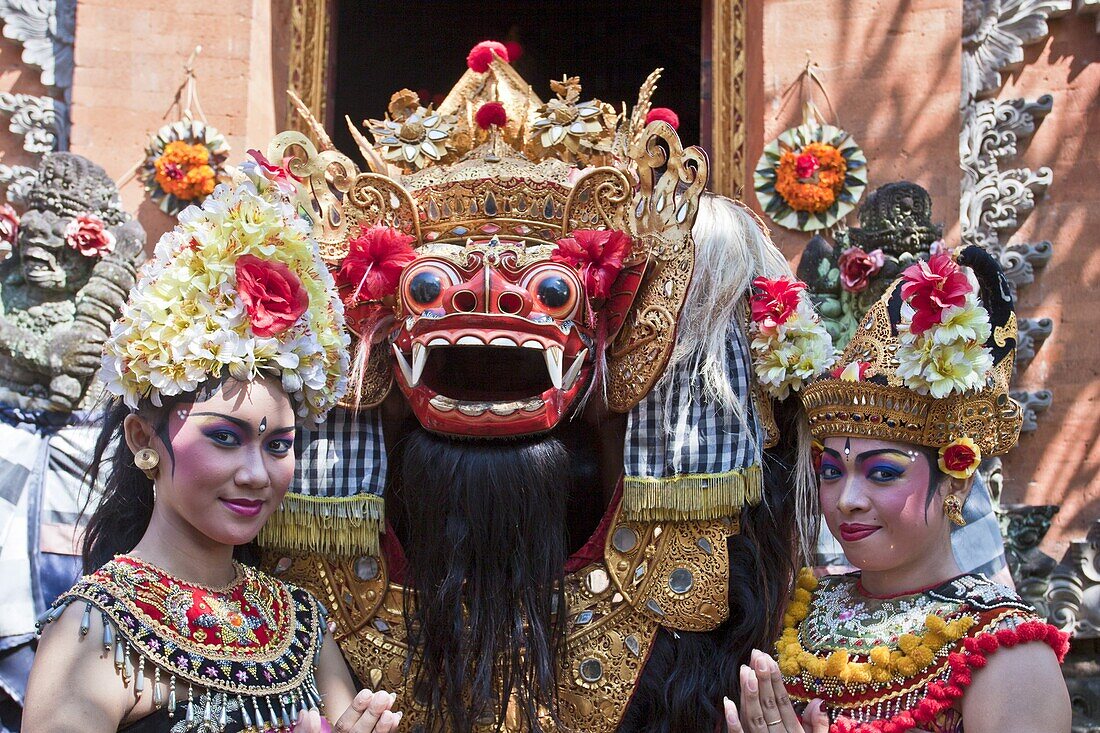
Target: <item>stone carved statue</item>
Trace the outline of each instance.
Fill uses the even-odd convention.
[[[836,233],[835,245],[830,245],[822,236],[815,236],[804,249],[798,269],[798,277],[805,282],[830,334],[840,349],[847,343],[866,310],[879,299],[887,286],[915,259],[930,252],[933,245],[942,235],[942,226],[931,222],[931,199],[927,191],[915,184],[903,181],[884,185],[870,194],[858,210],[860,225]]]
[[[36,180],[26,198],[28,209],[20,218],[14,250],[0,268],[0,402],[26,410],[70,411],[92,403],[98,390],[89,389],[99,363],[101,344],[135,280],[137,267],[143,257],[144,231],[120,206],[117,187],[101,167],[76,154],[54,153],[43,157]]]

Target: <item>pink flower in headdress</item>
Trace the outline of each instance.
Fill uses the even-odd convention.
[[[580,271],[589,299],[606,298],[610,293],[611,288],[632,248],[632,241],[629,235],[619,230],[575,230],[570,237],[557,240],[557,246],[550,255],[552,260],[569,264]]]
[[[276,336],[294,325],[309,306],[309,296],[299,277],[284,263],[276,261],[268,261],[252,255],[241,255],[236,262],[236,283],[238,294],[248,313],[252,331],[256,336],[265,337]]]
[[[929,328],[940,323],[942,312],[950,306],[963,306],[972,288],[967,276],[949,254],[942,252],[933,256],[927,261],[919,261],[903,271],[902,297],[908,301],[915,311],[911,328],[912,334],[919,335]]]
[[[796,157],[795,169],[798,179],[809,179],[820,167],[820,163],[816,157],[810,153],[803,153]]]
[[[104,221],[94,214],[78,214],[67,226],[65,230],[65,240],[68,245],[82,254],[89,257],[96,256],[100,257],[113,251],[116,243],[116,238],[106,227]]]
[[[379,300],[395,292],[403,269],[415,258],[415,253],[410,245],[414,238],[390,227],[378,226],[371,227],[363,226],[360,235],[349,241],[349,251],[336,275],[336,281],[341,290],[351,288],[351,293],[346,297],[352,302],[364,300]]]
[[[797,309],[800,301],[800,291],[806,288],[806,284],[800,281],[784,277],[773,280],[758,276],[753,282],[753,286],[759,291],[751,298],[752,320],[760,326],[762,330],[772,330],[785,323]]]
[[[841,284],[844,289],[850,292],[860,292],[868,287],[870,278],[879,272],[885,263],[885,258],[881,248],[868,253],[859,247],[851,247],[843,252],[838,261]]]
[[[652,122],[657,120],[667,122],[674,130],[678,130],[680,122],[678,116],[674,110],[666,107],[655,107],[650,110],[645,119],[645,124],[648,125]]]
[[[300,182],[302,179],[292,174],[289,169],[290,156],[285,157],[282,166],[278,166],[271,163],[257,149],[250,149],[246,152],[258,163],[261,174],[277,188],[282,194],[291,195],[295,190],[295,182]]]
[[[11,256],[16,243],[19,227],[19,217],[13,207],[5,203],[0,206],[0,263]]]

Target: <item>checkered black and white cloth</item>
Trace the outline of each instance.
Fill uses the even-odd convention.
[[[728,344],[730,380],[737,394],[744,395],[747,403],[745,412],[746,422],[742,423],[734,413],[701,399],[701,378],[686,365],[648,394],[630,413],[624,455],[626,477],[665,479],[686,474],[721,474],[759,464],[762,450],[762,432],[751,403],[752,379],[752,364],[747,338],[741,329],[734,329]],[[665,402],[668,389],[672,392],[671,402]]]
[[[356,412],[336,406],[322,425],[300,428],[295,446],[296,464],[293,492],[312,497],[341,498],[364,494],[382,496],[387,474],[387,460],[379,412],[376,408]]]

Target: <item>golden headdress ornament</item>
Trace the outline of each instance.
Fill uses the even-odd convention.
[[[1008,395],[1018,334],[1009,285],[995,260],[982,247],[970,246],[957,253],[940,252],[909,267],[869,310],[831,373],[806,386],[801,394],[815,439],[836,436],[881,438],[939,449],[949,474],[970,475],[982,456],[1005,454],[1016,442],[1023,422],[1020,406]]]

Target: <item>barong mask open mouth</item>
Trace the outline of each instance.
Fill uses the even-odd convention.
[[[553,428],[575,405],[592,376],[594,329],[583,324],[587,295],[577,271],[569,265],[549,260],[548,246],[526,250],[522,244],[495,239],[472,241],[464,248],[449,246],[428,247],[403,271],[398,289],[398,326],[392,347],[396,364],[396,381],[422,426],[432,431],[451,435],[496,437],[539,433]]]

